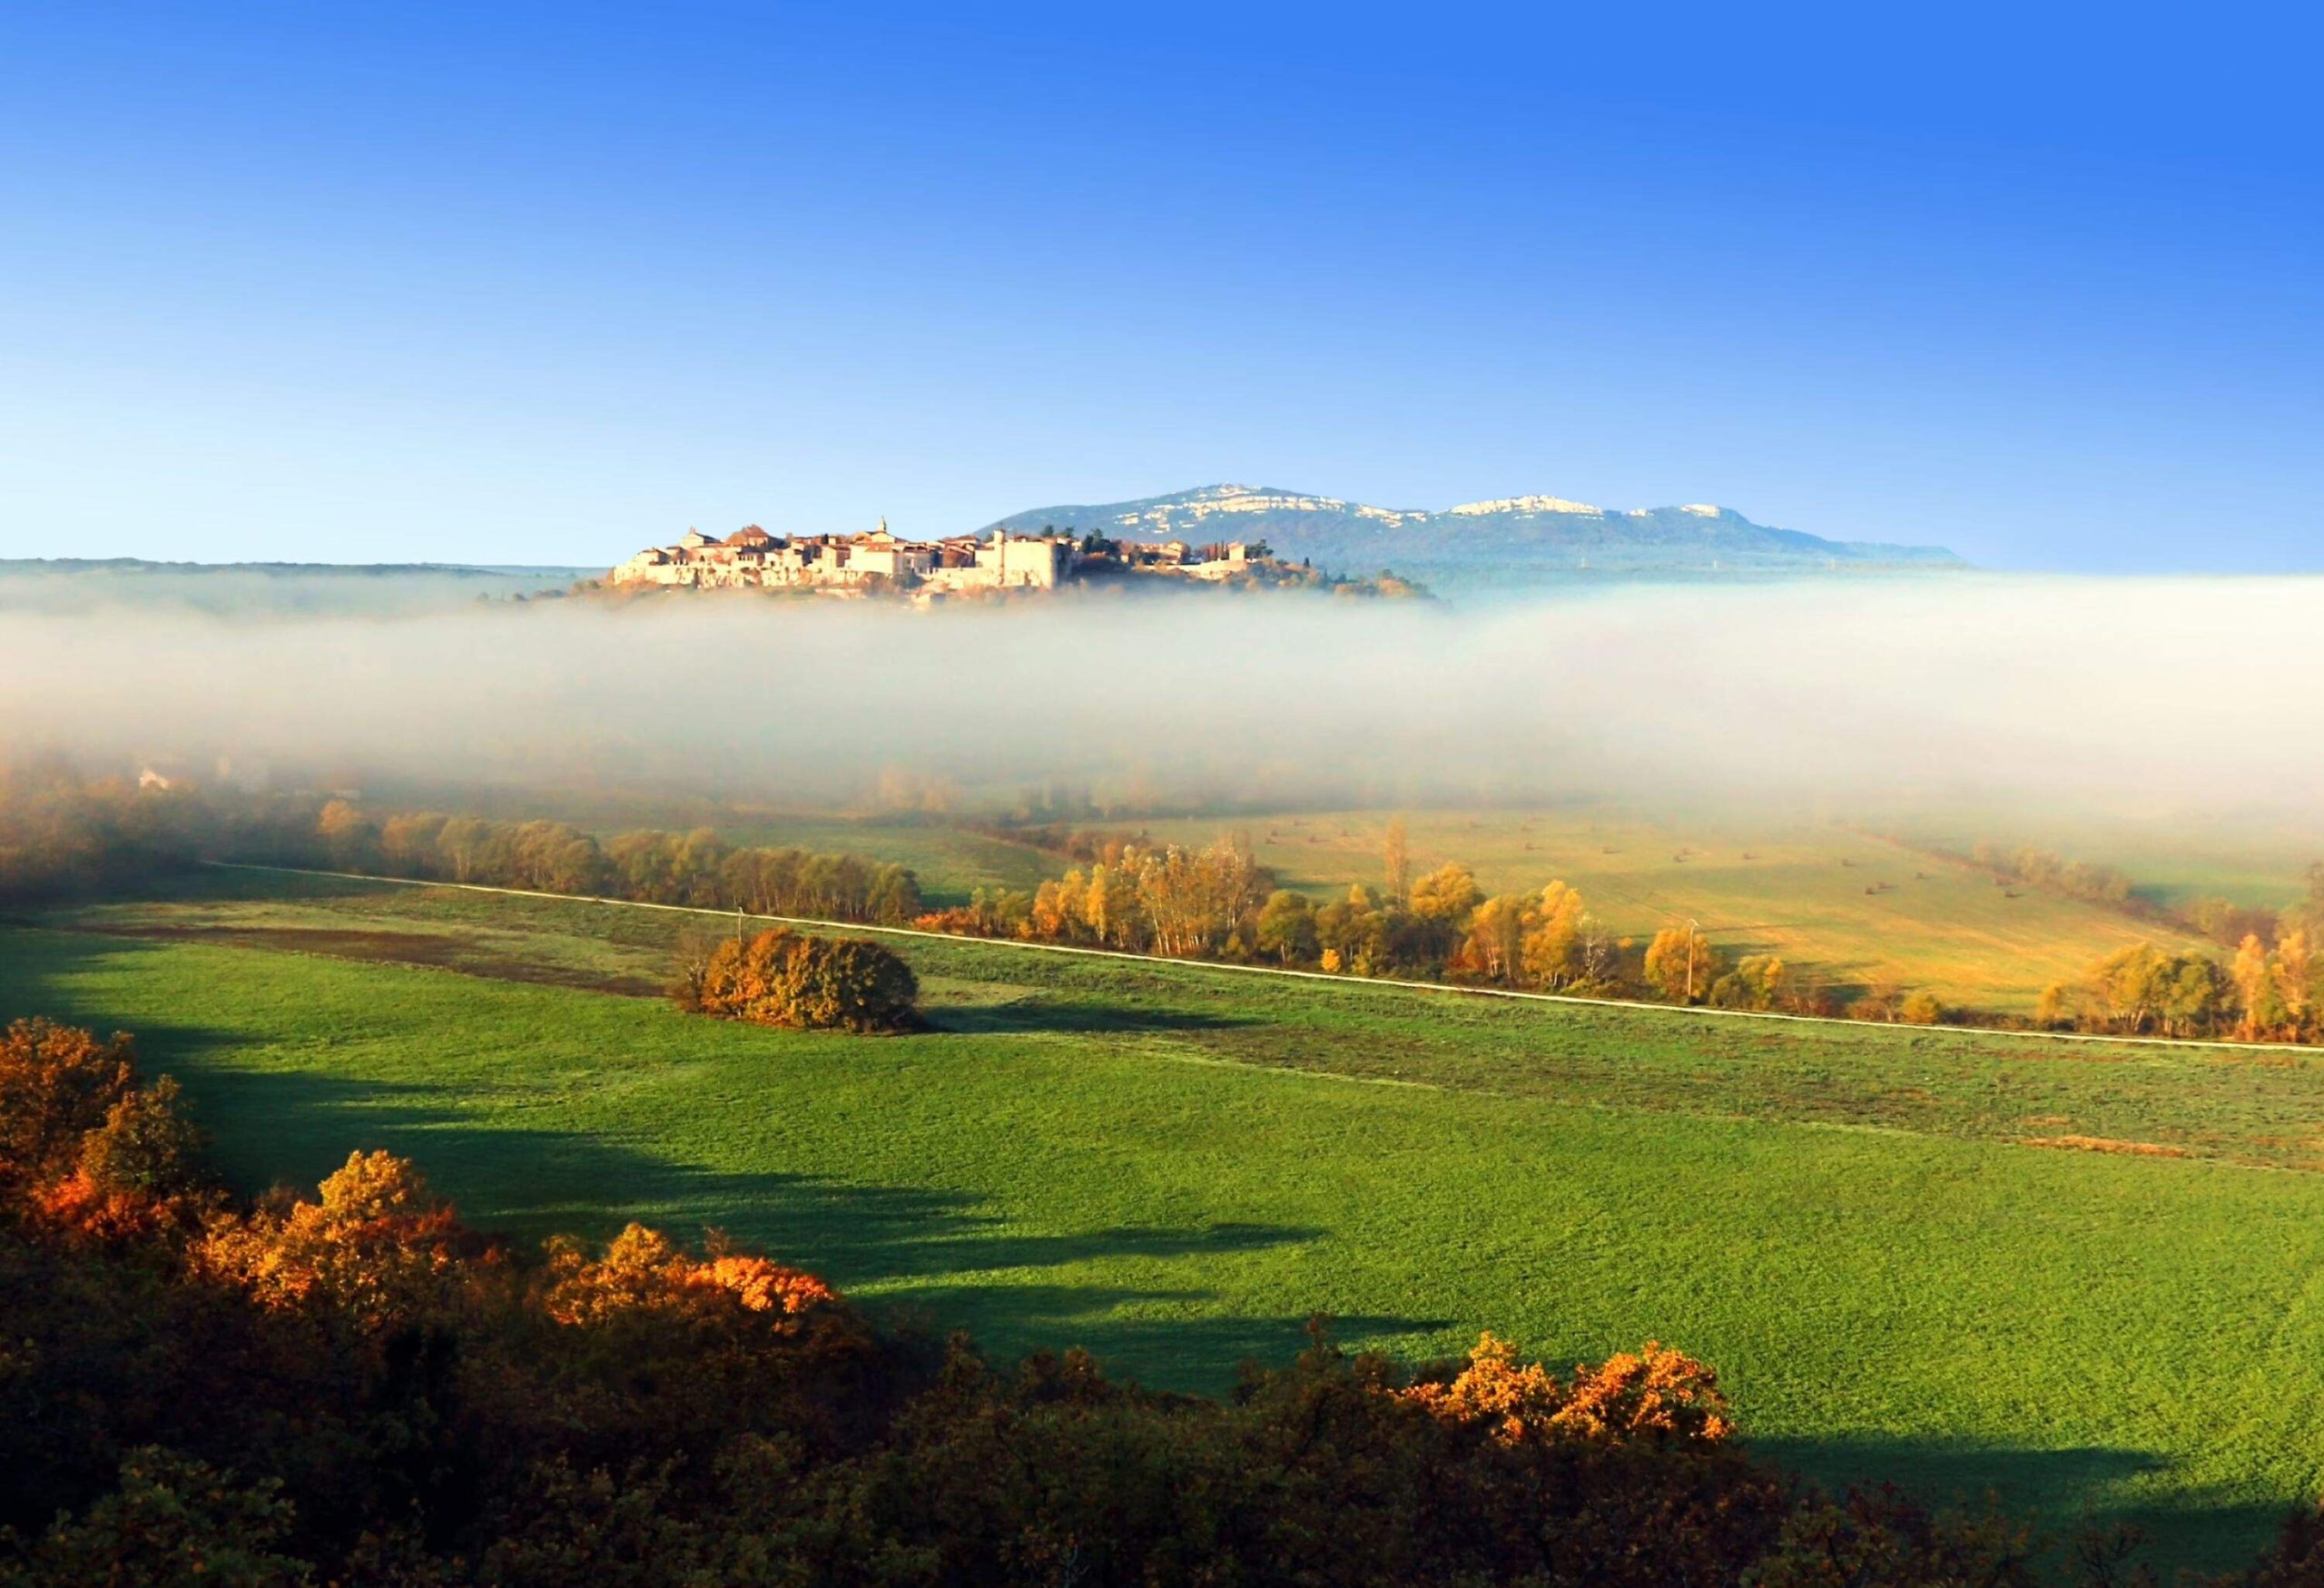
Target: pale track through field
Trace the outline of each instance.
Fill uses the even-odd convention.
[[[1064,944],[1052,944],[817,918],[764,914],[470,883],[389,877],[241,863],[207,862],[213,868],[303,876],[421,889],[446,889],[556,902],[665,912],[727,921],[763,922],[840,932],[912,938],[945,943],[1099,959],[1195,971],[1320,982],[1353,991],[1394,991],[1601,1009],[1622,1009],[1666,1016],[1833,1025],[1919,1035],[2299,1055],[2324,1054],[2324,1048],[2312,1045],[2129,1036],[1855,1021],[1841,1017],[1673,1005],[1644,1001],[1581,996],[1191,960]]]

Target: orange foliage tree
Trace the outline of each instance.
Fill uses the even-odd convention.
[[[775,927],[746,941],[722,942],[695,979],[680,985],[680,1003],[704,1012],[758,1023],[809,1030],[842,1030],[862,1033],[905,1031],[917,1025],[917,981],[909,966],[884,947],[866,940],[818,938]]]

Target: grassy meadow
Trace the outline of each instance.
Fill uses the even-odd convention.
[[[1987,1490],[2063,1521],[2083,1510],[2141,1522],[2166,1563],[2230,1563],[2319,1484],[2324,1348],[2324,1073],[2309,1055],[2034,1041],[1983,1033],[1719,1021],[1678,1013],[1533,1004],[1047,955],[982,943],[896,941],[921,975],[933,1030],[875,1040],[775,1032],[684,1016],[648,996],[690,918],[617,907],[220,873],[164,899],[67,909],[0,931],[0,1016],[35,1011],[139,1033],[151,1066],[177,1072],[240,1182],[313,1181],[359,1145],[414,1154],[478,1223],[523,1233],[712,1224],[826,1274],[877,1308],[972,1330],[998,1354],[1078,1342],[1150,1383],[1219,1390],[1244,1356],[1287,1358],[1311,1310],[1334,1314],[1341,1339],[1417,1357],[1459,1350],[1486,1327],[1554,1361],[1595,1356],[1654,1336],[1716,1363],[1760,1447],[1827,1478],[1894,1477],[1941,1495]]]

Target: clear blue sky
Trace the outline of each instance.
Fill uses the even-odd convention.
[[[2324,137],[2315,108],[2322,25],[2290,6],[1548,7],[428,5],[15,5],[0,11],[0,554],[601,563],[691,525],[957,531],[1018,509],[1236,479],[1415,508],[1540,490],[1617,507],[1718,500],[1767,521],[1837,537],[1943,542],[1990,566],[2119,570],[2324,567]]]

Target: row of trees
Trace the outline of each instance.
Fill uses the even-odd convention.
[[[604,1246],[559,1237],[531,1251],[468,1227],[410,1161],[358,1151],[312,1191],[239,1201],[215,1186],[172,1088],[141,1078],[131,1041],[30,1020],[0,1036],[0,1580],[19,1588],[166,1583],[285,1588],[324,1583],[565,1588],[706,1583],[889,1584],[1544,1585],[2029,1585],[2041,1579],[2036,1540],[2000,1517],[1933,1514],[1891,1490],[1829,1496],[1758,1463],[1742,1447],[1711,1369],[1659,1345],[1557,1375],[1486,1336],[1466,1356],[1414,1369],[1334,1349],[1320,1325],[1294,1365],[1248,1367],[1230,1399],[1151,1394],[1109,1378],[1078,1350],[996,1366],[960,1336],[945,1345],[875,1327],[823,1281],[714,1237],[695,1251],[634,1223]],[[2250,1583],[2314,1583],[2324,1560],[2313,1523],[2300,1518]],[[2075,1551],[2068,1580],[2121,1583],[2119,1546]]]
[[[1642,995],[1733,1008],[1809,1011],[1827,1009],[1819,993],[1803,986],[1779,958],[1754,957],[1733,965],[1691,924],[1669,926],[1643,945],[1606,932],[1577,889],[1554,881],[1539,892],[1486,896],[1468,867],[1451,863],[1414,878],[1391,856],[1387,892],[1357,883],[1344,897],[1319,903],[1305,892],[1282,888],[1239,836],[1226,836],[1201,849],[1110,837],[1099,848],[1100,858],[1029,891],[980,890],[968,906],[928,913],[914,923],[923,929],[1191,958],[1215,958],[1364,976],[1445,979],[1470,984],[1608,995]]]
[[[1139,834],[1061,827],[1046,838],[1090,862],[1031,891],[979,890],[966,907],[927,912],[911,870],[855,856],[730,844],[712,830],[629,832],[605,841],[559,821],[507,822],[430,812],[371,813],[352,800],[216,798],[123,783],[87,783],[54,767],[0,787],[0,893],[130,882],[160,867],[206,856],[779,915],[889,924],[1196,958],[1211,957],[1377,976],[1444,977],[1488,985],[1649,996],[1738,1007],[1816,1010],[1824,1006],[1776,960],[1729,966],[1693,928],[1672,927],[1644,946],[1609,934],[1573,889],[1555,882],[1540,893],[1485,897],[1467,868],[1453,863],[1413,879],[1399,826],[1391,832],[1385,890],[1360,886],[1319,906],[1307,894],[1283,889],[1237,837],[1198,849],[1150,843]]]
[[[2067,859],[2052,852],[2030,846],[2007,849],[1983,840],[1973,846],[1972,859],[2001,879],[2018,883],[2055,894],[2116,908],[2129,906],[2134,900],[2132,879],[2117,868]]]
[[[2062,895],[2172,921],[2230,947],[2240,947],[2249,936],[2269,940],[2295,930],[2324,933],[2324,862],[2312,863],[2306,873],[2306,895],[2282,909],[2241,904],[2216,896],[2199,898],[2176,911],[2164,912],[2141,898],[2128,875],[2116,868],[2067,860],[2051,852],[2026,847],[2005,853],[1994,844],[1980,843],[1973,852],[1973,858],[2004,880],[2016,881]]]
[[[1401,820],[1390,824],[1384,848],[1384,893],[1357,883],[1344,898],[1318,905],[1308,893],[1279,888],[1239,838],[1226,837],[1200,851],[1111,838],[1098,862],[1025,893],[980,894],[970,909],[923,917],[923,927],[1190,957],[1218,957],[1367,976],[1439,978],[1475,984],[1615,996],[1643,995],[1683,1004],[1927,1024],[1951,1020],[2005,1023],[2000,1017],[1945,1008],[1933,993],[1883,981],[1844,1004],[1771,954],[1730,961],[1690,922],[1668,923],[1641,945],[1607,932],[1571,885],[1554,881],[1538,893],[1486,896],[1467,867],[1451,863],[1414,877]],[[2280,912],[2258,912],[2270,933],[2247,932],[2231,962],[2138,945],[2099,961],[2083,978],[2048,989],[2035,1018],[2042,1026],[2096,1032],[2294,1041],[2324,1040],[2324,863],[2309,869],[2308,897]],[[2126,904],[2134,898],[2123,874],[2027,848],[2004,857],[1981,845],[1980,860],[2018,880],[2094,902]]]
[[[2010,874],[2038,880],[2056,890],[2165,919],[2235,949],[2228,961],[2202,952],[2172,952],[2145,942],[2118,950],[2093,962],[2081,976],[2045,988],[2035,1018],[2043,1026],[2106,1034],[2308,1042],[2324,1041],[2324,862],[2309,867],[2305,896],[2278,911],[2206,897],[2170,915],[2139,903],[2118,872],[2063,862],[2041,851],[2020,851]],[[2086,883],[2093,875],[2101,880],[2094,892]],[[1994,863],[1983,845],[1977,858]]]
[[[603,840],[561,821],[507,822],[433,812],[372,813],[353,800],[305,795],[254,796],[119,779],[87,780],[64,763],[0,764],[0,897],[27,897],[137,883],[161,871],[210,858],[324,868],[384,876],[495,885],[559,893],[888,924],[908,922],[925,910],[915,876],[908,868],[852,855],[733,844],[707,827],[687,832],[633,831]]]
[[[652,902],[888,923],[908,921],[923,910],[917,882],[910,869],[850,855],[733,844],[707,827],[686,833],[635,830],[604,841],[561,822],[509,823],[434,813],[398,813],[379,819],[348,801],[332,800],[315,815],[311,834],[281,833],[277,843],[246,841],[238,847],[244,857],[291,858],[355,873],[506,886],[586,896],[611,896]]]
[[[88,780],[61,764],[0,764],[0,897],[25,897],[131,883],[208,858],[317,867],[383,876],[494,885],[568,894],[891,924],[911,920],[925,909],[914,874],[905,867],[852,855],[732,844],[706,827],[684,833],[634,830],[604,841],[561,821],[507,822],[432,812],[373,813],[350,799],[208,794],[123,779]]]

